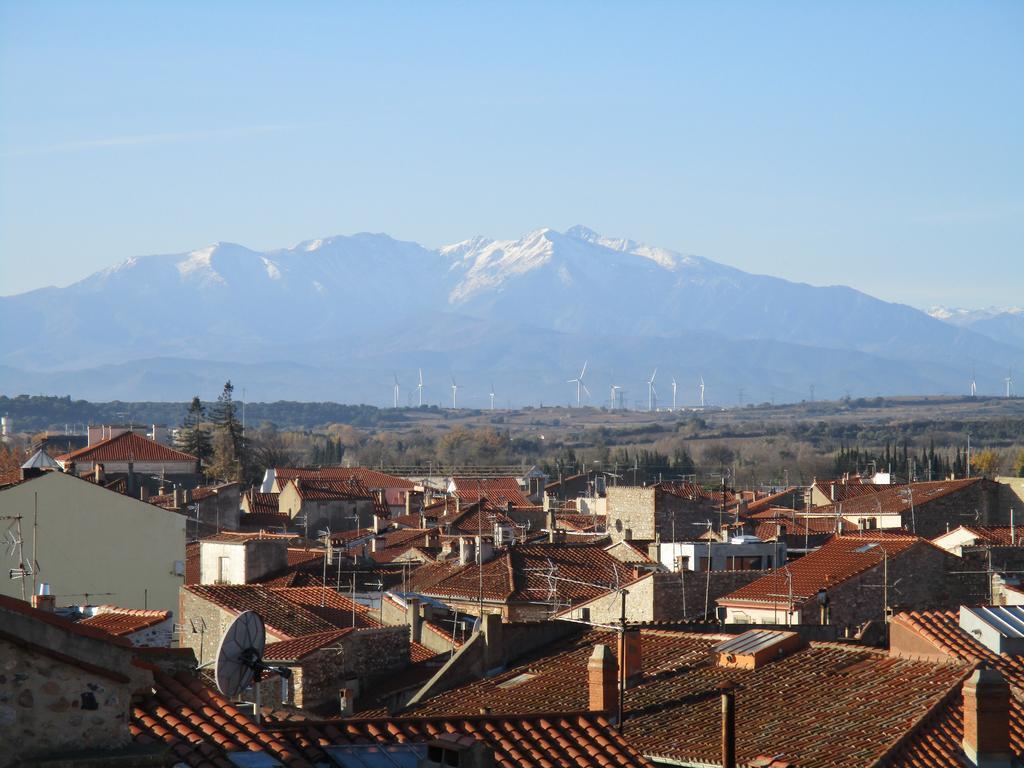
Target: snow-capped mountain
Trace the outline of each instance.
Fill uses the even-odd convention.
[[[656,365],[684,376],[720,380],[723,404],[742,387],[750,398],[799,399],[815,383],[818,395],[955,392],[961,390],[966,372],[1005,371],[1007,359],[1024,359],[1024,342],[999,341],[907,306],[884,302],[844,286],[818,287],[747,273],[706,259],[574,227],[564,232],[541,228],[512,241],[476,237],[434,250],[376,233],[308,240],[290,248],[261,252],[226,242],[179,254],[135,257],[64,288],[48,288],[0,299],[2,387],[5,391],[63,381],[135,397],[188,397],[214,368],[220,377],[226,363],[247,366],[254,393],[265,383],[264,397],[305,397],[389,402],[391,389],[377,389],[396,370],[432,369],[440,379],[459,371],[464,380],[502,378],[513,402],[564,401],[564,379],[586,359],[591,360],[592,391],[600,391],[599,377],[640,378]],[[305,365],[303,383],[265,373]],[[91,374],[54,374],[85,369]]]
[[[1024,307],[991,307],[980,309],[950,308],[937,306],[930,308],[927,312],[930,316],[956,326],[969,329],[1000,342],[1017,346],[1024,346]]]

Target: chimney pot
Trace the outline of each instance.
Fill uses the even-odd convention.
[[[1009,714],[1010,686],[997,669],[978,668],[963,685],[964,709],[964,729],[962,747],[971,765],[982,768],[1011,765],[1012,758],[1009,735]]]

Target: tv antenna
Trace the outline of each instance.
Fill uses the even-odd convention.
[[[260,723],[261,693],[259,683],[267,672],[276,674],[284,680],[290,679],[292,672],[286,667],[273,667],[265,664],[262,659],[266,643],[265,623],[255,611],[244,611],[229,625],[219,646],[214,673],[218,690],[229,699],[234,699],[255,683],[256,700],[255,713],[255,723]]]

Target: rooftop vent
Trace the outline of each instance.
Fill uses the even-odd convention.
[[[972,607],[962,606],[960,610],[960,627],[994,653],[1018,655],[1024,654],[1024,606],[988,606]]]
[[[794,632],[770,630],[751,630],[715,646],[711,649],[716,658],[716,664],[721,667],[739,669],[755,669],[800,647],[802,643],[800,636]]]

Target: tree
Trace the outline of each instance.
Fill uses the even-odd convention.
[[[1021,449],[1016,456],[1014,463],[1014,471],[1018,477],[1024,477],[1024,449]]]
[[[227,482],[241,480],[245,475],[247,467],[244,447],[242,427],[236,416],[236,408],[233,398],[233,385],[228,379],[212,410],[211,419],[215,426],[212,444],[212,460],[207,471],[208,476]]]
[[[984,476],[989,477],[995,476],[998,473],[1002,458],[998,452],[990,448],[981,451],[974,455],[971,460],[971,465],[976,472]]]
[[[176,442],[178,449],[197,457],[203,464],[210,460],[212,452],[211,442],[209,433],[203,425],[205,417],[205,409],[198,396],[194,396],[185,417]]]

